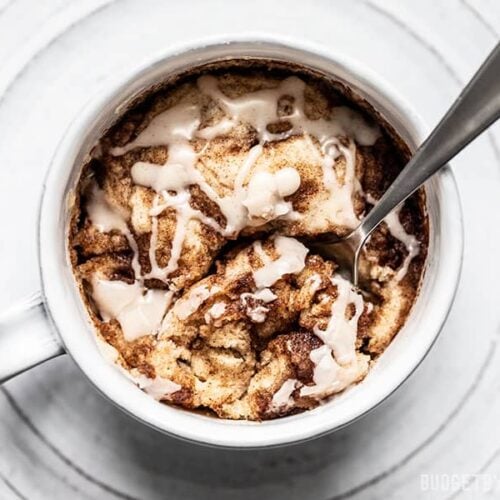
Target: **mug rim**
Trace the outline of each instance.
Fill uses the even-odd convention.
[[[446,237],[440,244],[446,244],[446,261],[440,263],[439,272],[442,279],[433,293],[440,296],[433,304],[434,316],[421,340],[419,348],[405,364],[393,369],[393,380],[383,388],[378,388],[354,411],[344,410],[343,419],[324,411],[327,405],[292,416],[263,422],[232,421],[199,415],[156,402],[130,382],[99,353],[95,356],[84,351],[90,346],[82,340],[90,332],[95,341],[97,337],[84,308],[79,294],[57,275],[61,274],[60,245],[60,227],[67,224],[60,202],[66,203],[66,186],[60,184],[74,168],[75,159],[82,146],[84,130],[95,126],[97,114],[114,98],[155,67],[177,58],[211,49],[235,49],[246,44],[258,50],[283,48],[301,54],[304,59],[303,65],[308,68],[307,56],[318,57],[354,81],[344,80],[359,93],[361,84],[382,99],[385,105],[404,117],[405,125],[390,123],[406,142],[421,140],[427,130],[421,119],[387,82],[378,75],[354,60],[327,47],[287,38],[256,34],[248,34],[240,37],[210,37],[164,50],[112,81],[85,109],[70,126],[57,149],[45,179],[39,211],[38,238],[39,264],[45,305],[52,324],[64,344],[66,351],[96,388],[121,409],[140,421],[164,433],[186,440],[207,445],[244,448],[258,448],[283,445],[307,440],[339,429],[353,422],[372,410],[393,393],[413,372],[422,361],[441,331],[455,296],[460,274],[463,248],[463,223],[457,188],[452,172],[446,167],[433,181],[440,190],[440,214]],[[388,350],[408,324],[413,312],[413,308],[403,328],[392,341]],[[351,392],[363,387],[362,380]],[[68,246],[65,231],[64,250]],[[369,372],[376,370],[379,359]],[[75,321],[81,325],[76,333]],[[197,65],[207,62],[200,58]],[[422,300],[419,293],[416,303]],[[72,284],[74,279],[70,268]]]

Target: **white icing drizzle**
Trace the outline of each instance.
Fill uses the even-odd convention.
[[[115,319],[119,322],[126,341],[132,341],[144,335],[155,334],[172,299],[172,292],[166,292],[158,290],[146,290],[143,285],[140,265],[138,259],[138,250],[136,242],[126,222],[126,217],[110,205],[106,198],[104,191],[94,184],[91,191],[91,195],[86,207],[88,215],[92,223],[99,231],[106,232],[117,230],[124,234],[133,252],[132,265],[135,274],[136,280],[132,285],[119,280],[111,281],[102,279],[94,275],[92,282],[92,297],[104,321]]]
[[[288,408],[294,404],[294,400],[291,395],[300,383],[297,379],[287,379],[277,391],[275,392],[271,401],[271,410],[276,410]]]
[[[174,191],[178,192],[193,184],[199,184],[206,188],[204,179],[200,172],[195,168],[196,156],[194,151],[188,143],[176,144],[169,145],[169,154],[167,162],[162,166],[146,162],[136,162],[131,169],[131,175],[133,180],[136,184],[152,188],[157,192],[166,191]]]
[[[177,144],[181,144],[193,138],[193,134],[198,128],[200,124],[199,111],[198,107],[192,104],[179,103],[154,117],[143,131],[132,141],[123,147],[117,147],[110,150],[111,154],[118,156],[124,154],[134,148]]]
[[[265,321],[269,309],[259,303],[269,303],[277,299],[277,296],[268,288],[263,288],[254,293],[243,293],[240,295],[240,299],[243,305],[246,309],[247,316],[255,323],[261,323]],[[257,302],[257,305],[252,306],[250,298]]]
[[[245,193],[243,186],[244,186],[244,182],[253,166],[261,155],[263,150],[263,146],[259,143],[251,148],[242,166],[239,170],[237,174],[235,179],[234,188],[235,194],[244,197]]]
[[[316,326],[314,327],[313,331],[333,352],[338,363],[344,365],[353,362],[356,357],[355,346],[358,321],[364,309],[364,301],[362,295],[356,292],[351,283],[337,274],[331,278],[331,283],[337,287],[337,296],[332,305],[330,318],[325,331]],[[347,309],[350,304],[354,305],[355,311],[353,315],[350,319],[346,318]]]
[[[134,369],[130,370],[126,369],[114,359],[113,361],[116,368],[127,378],[139,387],[139,388],[158,401],[169,395],[173,394],[182,389],[182,386],[172,381],[172,380],[157,376],[150,378]]]
[[[262,303],[268,303],[277,299],[277,297],[269,288],[286,274],[292,274],[299,273],[305,266],[305,258],[308,252],[307,248],[297,240],[292,238],[279,235],[274,238],[274,246],[278,254],[278,258],[274,260],[263,250],[261,241],[255,241],[253,244],[253,249],[264,265],[253,272],[253,278],[256,285],[257,291],[253,293],[244,293],[240,295],[240,299],[246,310],[247,315],[254,323],[261,323],[265,321],[269,308],[265,307]],[[252,305],[252,301],[257,301],[257,305]]]
[[[399,269],[398,269],[394,278],[396,282],[401,281],[407,273],[410,263],[420,252],[420,244],[415,235],[408,234],[401,223],[399,216],[402,206],[401,204],[387,216],[384,220],[391,235],[403,243],[406,247],[408,253]],[[378,201],[368,193],[365,196],[367,201],[374,206]]]
[[[284,168],[273,174],[268,172],[257,172],[250,179],[248,184],[246,196],[242,204],[247,208],[249,221],[250,225],[259,225],[273,219],[287,215],[293,215],[295,219],[299,215],[294,211],[291,202],[286,202],[284,198],[294,193],[300,187],[300,176],[295,168]]]
[[[117,230],[125,234],[128,230],[128,228],[125,217],[112,207],[106,199],[104,191],[95,184],[92,187],[89,201],[86,207],[88,215],[93,225],[101,232],[109,232],[115,230]]]
[[[92,187],[89,200],[86,206],[87,213],[93,225],[101,232],[109,232],[115,230],[120,231],[126,238],[133,252],[132,263],[132,267],[134,271],[136,279],[140,279],[141,275],[141,270],[138,257],[139,255],[137,244],[131,232],[128,227],[126,220],[126,215],[119,212],[119,210],[111,206],[107,200],[104,192],[95,183]]]
[[[315,385],[302,387],[300,392],[301,396],[320,396],[328,393],[340,391],[355,381],[358,374],[355,345],[359,318],[363,312],[364,306],[363,296],[355,291],[351,283],[338,275],[334,275],[330,280],[337,288],[337,297],[332,305],[330,318],[325,331],[316,326],[312,331],[325,343],[318,348],[311,351],[310,358],[314,365],[313,380]],[[351,318],[347,319],[346,315],[350,304],[354,305],[355,311]]]
[[[98,278],[94,276],[92,283],[92,296],[104,321],[108,321],[116,318],[120,324],[126,341],[132,341],[144,335],[155,334],[158,330],[166,310],[170,304],[173,295],[171,291],[151,290],[145,291],[143,286],[138,281],[131,284],[120,281],[111,281]]]
[[[195,136],[207,140],[212,140],[219,136],[227,135],[231,131],[235,124],[233,121],[226,118],[224,118],[213,126],[206,127],[200,130],[196,131]]]
[[[370,314],[373,312],[374,307],[373,303],[369,302],[365,305],[367,306],[366,309],[367,313]]]
[[[226,309],[226,304],[223,302],[216,302],[209,308],[205,315],[205,321],[207,324],[212,322],[214,319],[218,319],[219,318],[225,313]]]
[[[335,137],[329,139],[322,147],[324,155],[320,159],[322,165],[324,186],[330,191],[330,196],[326,202],[325,210],[335,215],[335,220],[344,225],[350,228],[354,228],[359,223],[359,219],[355,212],[353,202],[353,194],[362,190],[360,184],[355,174],[356,156],[356,144],[350,139],[348,147],[342,145]],[[345,169],[341,180],[335,168],[336,160],[342,154],[345,159]]]
[[[319,398],[326,394],[340,391],[352,384],[356,379],[358,375],[358,367],[355,362],[345,366],[339,365],[332,356],[332,350],[328,345],[323,345],[318,348],[311,351],[310,358],[315,366],[313,374],[314,385],[308,386],[303,386],[300,390],[300,396],[309,396]]]
[[[168,275],[177,270],[180,257],[182,252],[182,248],[186,233],[190,215],[192,210],[189,201],[190,196],[188,192],[181,192],[180,194],[173,196],[166,194],[164,207],[169,206],[175,208],[177,213],[175,230],[171,245],[171,252],[167,266],[163,267],[159,266],[156,258],[156,254],[158,234],[158,219],[154,215],[152,218],[152,228],[149,249],[149,257],[151,268],[150,272],[145,276],[148,278],[155,278],[164,281]],[[157,198],[155,198],[151,213],[158,209]]]
[[[160,400],[167,396],[172,394],[182,389],[182,386],[168,379],[157,376],[152,379],[142,374],[133,375],[126,371],[125,373],[129,374],[129,378],[139,386],[139,388],[155,399]]]
[[[294,76],[285,79],[275,88],[261,90],[249,93],[234,99],[228,97],[220,91],[216,77],[209,75],[204,75],[198,79],[198,86],[202,92],[208,95],[224,108],[234,122],[249,123],[259,135],[261,142],[266,142],[283,139],[293,135],[304,133],[315,136],[322,143],[329,137],[347,136],[352,137],[361,145],[373,145],[379,135],[378,127],[368,125],[358,113],[346,107],[337,107],[332,110],[332,116],[327,120],[322,118],[314,120],[309,119],[305,112],[304,92],[306,85],[304,81]],[[294,109],[291,114],[281,118],[277,117],[277,110],[279,99],[284,96],[292,96]],[[284,121],[289,122],[292,126],[290,130],[282,133],[271,133],[267,128],[269,124]]]
[[[249,298],[252,298],[267,303],[271,302],[277,299],[277,296],[268,288],[263,288],[254,293],[244,293],[240,296],[242,300]]]
[[[269,308],[262,306],[257,306],[253,308],[252,308],[247,311],[247,315],[251,318],[252,321],[256,323],[260,323],[264,322],[267,316],[268,311],[269,313]]]
[[[249,318],[255,323],[263,323],[266,319],[268,311],[269,313],[269,308],[259,305],[258,306],[252,307],[247,306],[246,313]]]
[[[200,306],[211,296],[221,290],[217,285],[209,289],[207,285],[203,284],[192,289],[183,297],[176,302],[172,312],[180,319],[183,320],[187,318],[197,311]]]
[[[297,240],[293,238],[278,235],[274,240],[274,246],[279,255],[276,260],[272,260],[266,255],[267,259],[264,257],[264,266],[253,272],[253,278],[258,289],[265,288],[271,286],[286,274],[292,274],[299,273],[305,266],[305,260],[308,250],[304,245]],[[254,245],[254,249],[261,254],[265,254],[258,245]]]

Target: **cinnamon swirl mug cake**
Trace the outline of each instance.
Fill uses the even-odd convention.
[[[137,99],[95,145],[91,159],[83,167],[71,220],[69,246],[74,274],[97,333],[121,371],[149,395],[162,402],[228,419],[265,420],[311,409],[362,380],[402,326],[418,293],[428,247],[428,229],[424,192],[414,196],[380,226],[367,244],[361,264],[363,286],[371,292],[369,300],[340,273],[336,262],[311,252],[300,240],[329,231],[343,236],[355,227],[408,161],[409,150],[389,125],[351,89],[330,78],[292,64],[237,59],[200,66],[169,79]]]
[[[56,151],[45,181],[40,208],[38,237],[41,291],[0,318],[0,382],[57,355],[68,353],[94,386],[124,411],[157,430],[200,443],[230,447],[262,447],[292,443],[333,431],[359,418],[386,398],[412,373],[436,339],[452,303],[459,276],[462,248],[460,207],[452,173],[443,169],[377,229],[364,249],[361,264],[363,294],[345,278],[335,260],[311,252],[303,242],[327,231],[343,236],[356,226],[390,184],[425,135],[425,128],[405,102],[377,76],[335,51],[297,41],[252,36],[248,39],[201,42],[166,49],[139,68],[114,77],[77,115]]]

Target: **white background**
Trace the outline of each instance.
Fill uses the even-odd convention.
[[[175,499],[180,498],[255,499],[401,499],[496,498],[500,495],[500,352],[497,346],[500,329],[499,281],[500,135],[498,127],[480,138],[453,163],[463,204],[465,224],[465,258],[460,288],[446,327],[430,355],[404,387],[370,415],[346,429],[312,442],[282,449],[247,452],[208,449],[167,438],[132,421],[95,392],[69,359],[62,357],[21,376],[0,388],[0,499]],[[366,1],[274,0],[0,0],[0,299],[5,307],[39,287],[35,241],[36,213],[43,177],[55,147],[70,119],[105,79],[165,45],[214,34],[254,31],[298,36],[343,51],[385,77],[433,126],[500,37],[500,2],[496,0],[372,0]],[[478,474],[499,478],[499,484],[491,493],[479,493],[483,478],[467,483],[469,491],[453,491],[445,481],[437,491],[421,491],[421,474]]]

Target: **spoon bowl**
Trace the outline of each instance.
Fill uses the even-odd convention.
[[[500,42],[488,57],[439,123],[391,185],[382,197],[362,221],[358,227],[345,237],[340,237],[331,233],[325,233],[312,242],[308,242],[309,247],[324,257],[336,260],[344,274],[351,278],[354,285],[359,287],[359,258],[364,244],[372,232],[386,217],[472,141],[500,117],[500,87],[497,82],[500,71]]]

